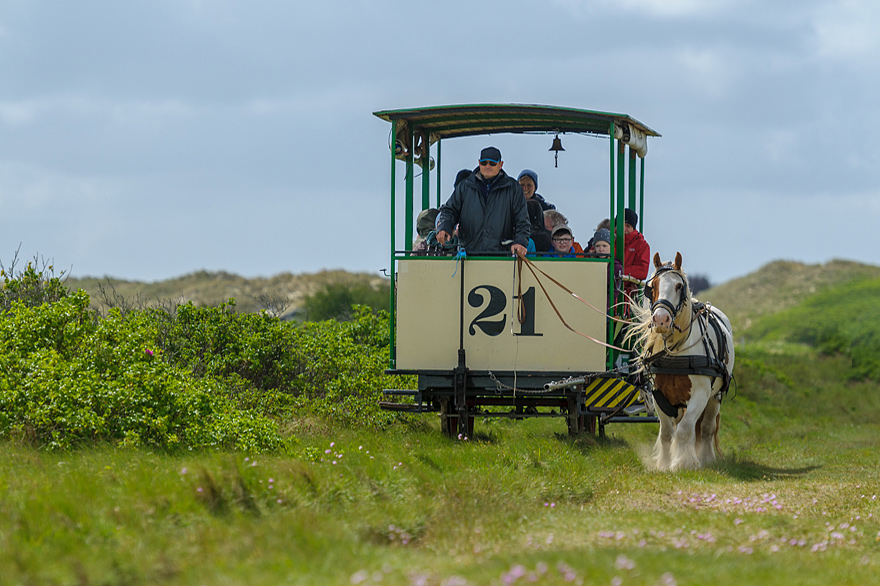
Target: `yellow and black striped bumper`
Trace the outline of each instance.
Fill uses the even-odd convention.
[[[596,378],[585,385],[584,391],[585,395],[585,400],[584,404],[587,410],[600,411],[622,409],[638,401],[640,397],[638,388],[621,379],[613,378]]]

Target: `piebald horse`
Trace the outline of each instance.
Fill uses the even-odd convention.
[[[660,424],[659,434],[653,450],[653,463],[659,471],[673,471],[698,468],[709,464],[721,455],[718,439],[721,400],[727,390],[734,364],[732,331],[729,320],[723,312],[692,297],[686,274],[681,270],[682,258],[678,252],[674,262],[662,264],[659,255],[655,253],[653,260],[655,271],[645,288],[645,297],[650,303],[650,308],[636,307],[640,322],[629,332],[641,350],[641,364],[653,377],[653,399]]]

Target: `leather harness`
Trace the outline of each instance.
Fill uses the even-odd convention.
[[[719,402],[729,390],[731,375],[725,364],[729,355],[726,339],[723,334],[724,325],[705,303],[694,302],[692,322],[696,321],[700,328],[705,353],[701,355],[691,355],[673,356],[665,349],[642,359],[642,363],[651,375],[663,374],[676,375],[699,375],[712,377],[712,385],[715,378],[722,378],[723,384],[718,393]],[[680,409],[686,408],[686,404],[673,405],[662,392],[652,389],[651,393],[658,408],[669,417],[673,418],[677,417]],[[665,299],[659,299],[652,304],[652,310],[657,306],[662,306],[671,311],[673,321],[683,305],[687,287],[685,287],[676,306]],[[715,345],[707,334],[711,325],[719,346],[716,350]],[[661,267],[654,277],[666,270],[675,270],[670,267]]]

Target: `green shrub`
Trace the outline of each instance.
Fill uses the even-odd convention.
[[[84,442],[107,441],[126,446],[146,445],[164,449],[211,447],[254,450],[277,449],[282,445],[275,423],[259,413],[234,409],[223,379],[196,378],[157,357],[155,347],[155,322],[147,312],[133,312],[124,320],[118,311],[112,311],[106,319],[97,320],[88,308],[88,296],[80,291],[56,302],[38,307],[27,307],[16,301],[0,321],[0,437],[16,437],[50,448],[68,448]]]
[[[175,310],[113,308],[103,318],[91,309],[86,292],[68,293],[60,282],[38,289],[35,284],[45,282],[40,271],[25,270],[26,285],[8,277],[5,290],[31,293],[11,300],[0,314],[0,438],[17,438],[49,449],[66,448],[89,442],[109,442],[124,446],[149,446],[165,450],[211,448],[250,450],[278,450],[284,443],[278,431],[279,422],[305,414],[327,417],[343,424],[385,426],[395,421],[399,415],[379,410],[382,389],[402,383],[382,373],[388,361],[388,313],[360,306],[353,309],[350,322],[330,320],[296,325],[262,314],[237,314],[234,299],[217,307],[178,306]]]
[[[303,306],[307,319],[311,321],[318,321],[332,319],[349,320],[354,317],[352,307],[356,305],[363,305],[378,310],[387,310],[389,306],[389,297],[390,291],[388,283],[384,283],[376,289],[365,284],[354,285],[338,284],[329,284],[310,296],[304,301]]]
[[[69,291],[65,286],[62,279],[64,275],[63,271],[56,277],[54,273],[54,267],[45,262],[43,270],[38,270],[35,265],[39,262],[37,258],[27,264],[26,268],[22,271],[16,271],[17,253],[9,268],[0,263],[0,276],[5,281],[0,291],[0,312],[8,310],[16,301],[28,306],[39,306],[45,303],[55,302],[68,295]]]
[[[388,363],[389,347],[388,311],[376,311],[364,306],[354,306],[351,321],[342,322],[330,320],[292,324],[264,314],[237,314],[233,302],[212,308],[199,308],[189,304],[178,308],[177,315],[160,349],[163,357],[169,364],[186,369],[195,377],[214,377],[227,381],[239,405],[260,406],[274,415],[283,415],[284,409],[295,408],[333,417],[347,423],[388,424],[397,419],[396,415],[378,409],[382,389],[409,383],[382,374]]]

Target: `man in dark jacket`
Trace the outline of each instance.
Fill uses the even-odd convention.
[[[459,228],[458,237],[465,251],[475,255],[484,252],[519,252],[526,255],[529,236],[529,217],[522,189],[518,182],[504,172],[500,150],[494,147],[486,147],[481,152],[478,168],[458,184],[449,200],[441,207],[437,220],[437,240],[442,244],[449,240],[457,224]]]

